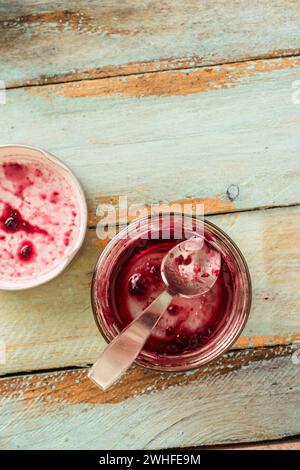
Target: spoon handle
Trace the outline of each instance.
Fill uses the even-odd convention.
[[[130,324],[109,344],[97,361],[89,371],[88,376],[92,381],[105,390],[118,380],[128,369],[132,364],[139,354],[150,335],[153,329],[161,317],[172,300],[172,296],[165,290]]]

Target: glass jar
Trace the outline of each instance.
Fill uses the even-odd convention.
[[[230,272],[230,293],[227,297],[226,305],[218,322],[205,341],[196,342],[190,349],[163,351],[157,350],[153,347],[147,347],[147,342],[136,361],[138,365],[156,370],[169,372],[174,371],[183,371],[197,368],[215,359],[224,353],[237,339],[245,325],[248,317],[251,305],[251,281],[249,272],[245,259],[236,245],[226,234],[215,225],[208,221],[189,216],[161,214],[153,217],[146,217],[135,221],[116,235],[108,244],[100,256],[95,269],[92,285],[92,305],[96,324],[106,341],[110,342],[131,321],[127,318],[122,325],[122,303],[120,308],[116,309],[116,298],[123,293],[116,290],[116,280],[124,266],[128,264],[137,251],[137,247],[143,252],[141,247],[156,246],[165,242],[166,233],[173,245],[192,236],[204,236],[205,241],[210,244],[220,252],[222,257],[222,263],[226,266],[227,276]]]

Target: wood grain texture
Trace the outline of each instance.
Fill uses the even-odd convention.
[[[166,0],[162,4],[149,0],[126,0],[120,3],[116,0],[99,1],[93,0],[88,2],[71,0],[65,6],[59,1],[33,0],[25,2],[0,2],[0,50],[2,67],[1,79],[6,81],[7,86],[19,86],[24,84],[56,82],[142,72],[184,68],[228,62],[242,61],[254,58],[286,56],[299,54],[300,48],[298,29],[300,10],[298,2],[279,0],[268,2],[237,0],[206,2],[191,0],[183,3],[178,0]]]
[[[157,203],[161,201],[180,201],[193,198],[205,204],[207,214],[269,206],[298,204],[300,200],[300,142],[299,138],[300,108],[292,102],[292,83],[300,77],[300,59],[291,58],[235,64],[196,70],[176,71],[38,87],[8,91],[1,121],[0,138],[1,143],[26,143],[42,147],[54,153],[73,169],[85,188],[92,218],[99,200],[115,199],[117,195],[126,195],[131,203]],[[239,187],[239,195],[233,200],[229,199],[227,190],[233,184]]]
[[[95,361],[105,344],[94,323],[90,305],[89,287],[93,267],[104,244],[97,239],[94,231],[90,229],[84,249],[65,273],[48,284],[27,292],[0,292],[1,313],[1,327],[0,340],[5,341],[7,348],[7,365],[0,365],[0,374],[29,370],[37,370],[89,364]],[[214,216],[210,219],[231,235],[243,252],[249,265],[253,283],[253,304],[250,317],[243,334],[233,348],[249,348],[293,343],[300,340],[300,328],[299,315],[300,293],[296,286],[298,281],[300,261],[300,207],[254,211]]]
[[[292,349],[288,347],[277,347],[266,350],[231,352],[213,364],[192,373],[165,375],[141,369],[133,369],[123,378],[121,383],[104,394],[87,378],[85,369],[32,375],[0,380],[1,407],[0,448],[45,449],[149,449],[230,443],[282,438],[300,432],[300,381],[299,366],[292,365],[291,356]]]
[[[93,267],[105,243],[96,239],[94,227],[99,221],[95,211],[99,203],[117,205],[118,195],[127,195],[129,203],[142,204],[173,202],[203,203],[207,214],[237,242],[247,259],[253,279],[253,306],[248,324],[232,350],[215,363],[190,373],[166,375],[135,368],[105,395],[86,378],[86,369],[60,371],[0,379],[0,448],[83,448],[87,449],[138,448],[145,449],[232,443],[282,438],[300,433],[300,369],[291,362],[291,355],[300,339],[299,305],[300,229],[300,172],[299,107],[292,102],[293,84],[300,76],[299,3],[294,1],[250,2],[235,0],[210,2],[167,0],[160,5],[152,1],[69,1],[65,10],[59,1],[32,0],[27,2],[2,2],[0,6],[0,77],[10,89],[7,93],[7,104],[1,108],[0,142],[36,145],[53,152],[72,168],[84,186],[90,210],[90,229],[83,250],[64,274],[49,284],[27,292],[0,292],[0,338],[7,346],[7,363],[0,366],[0,375],[87,365],[93,363],[104,345],[92,318],[89,289]]]

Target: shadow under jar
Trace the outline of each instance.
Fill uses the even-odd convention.
[[[215,359],[225,352],[237,339],[246,323],[251,305],[251,280],[245,259],[233,241],[213,223],[189,216],[162,214],[151,218],[146,217],[133,222],[110,241],[100,256],[94,272],[92,287],[92,305],[96,323],[104,338],[109,342],[146,308],[165,288],[160,272],[161,260],[173,246],[192,236],[204,236],[205,243],[219,251],[222,257],[222,265],[217,281],[211,290],[198,298],[185,298],[176,296],[155,328],[136,361],[139,365],[153,369],[168,372],[194,369]],[[194,275],[206,277],[207,273],[200,271]]]

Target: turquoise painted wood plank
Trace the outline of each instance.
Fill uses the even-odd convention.
[[[70,0],[64,4],[59,1],[36,0],[23,2],[0,2],[0,31],[1,79],[6,81],[8,86],[18,86],[25,83],[46,83],[50,81],[63,81],[91,77],[96,77],[175,68],[177,69],[203,65],[240,61],[251,58],[299,54],[300,43],[298,31],[299,25],[300,7],[298,2],[279,0],[268,2],[246,2],[242,0],[219,0],[214,2],[167,0],[161,4],[148,0],[132,0],[80,1]]]
[[[284,439],[277,440],[261,443],[245,444],[225,446],[221,446],[216,449],[225,450],[300,450],[300,439],[296,438]],[[215,450],[217,447],[209,447],[205,449],[211,450]]]
[[[75,171],[86,191],[90,209],[95,210],[99,199],[121,194],[127,196],[132,203],[144,203],[181,200],[187,198],[201,198],[206,204],[208,213],[267,206],[296,204],[300,202],[300,140],[299,136],[300,106],[292,102],[292,83],[300,77],[300,59],[278,59],[194,70],[165,72],[47,86],[33,87],[8,91],[1,119],[0,143],[27,143],[45,148],[58,156]],[[232,184],[239,186],[239,194],[233,202],[228,198],[227,189]]]
[[[0,292],[0,318],[1,326],[0,339],[7,344],[7,361],[5,365],[0,365],[0,374],[12,373],[22,371],[51,369],[61,367],[86,365],[94,362],[105,345],[95,325],[90,305],[90,295],[89,288],[92,270],[99,253],[99,245],[94,230],[90,230],[84,249],[65,273],[48,284],[32,290],[23,292]],[[253,283],[253,304],[250,317],[242,336],[234,346],[236,348],[260,347],[277,344],[287,344],[300,340],[300,325],[299,318],[300,292],[298,287],[300,260],[300,207],[263,210],[214,216],[210,219],[231,235],[243,252],[249,265]]]
[[[154,449],[245,442],[281,438],[300,433],[300,381],[299,366],[295,366],[291,360],[292,348],[278,348],[230,353],[216,363],[192,373],[172,375],[154,373],[143,369],[134,369],[123,378],[121,383],[104,394],[86,376],[86,370],[68,371],[32,375],[0,380],[1,410],[0,433],[0,448],[16,449]]]

